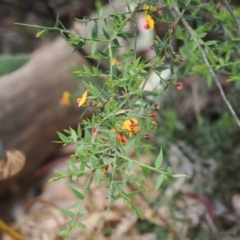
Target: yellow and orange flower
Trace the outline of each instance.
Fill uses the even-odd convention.
[[[147,14],[145,17],[146,22],[147,22],[144,26],[145,29],[148,29],[153,30],[154,28],[154,24],[155,24],[154,20],[151,15]]]
[[[123,130],[126,130],[126,132],[130,138],[131,136],[132,138],[133,134],[135,134],[141,131],[141,129],[138,125],[138,123],[137,119],[128,119],[130,120],[125,120],[122,127]]]
[[[76,102],[77,100],[78,106],[79,108],[81,106],[86,102],[88,91],[87,89],[83,94],[82,97],[78,98],[77,98]]]
[[[71,104],[70,95],[71,94],[67,91],[64,91],[62,95],[62,97],[60,101],[60,104],[64,106],[67,106]]]

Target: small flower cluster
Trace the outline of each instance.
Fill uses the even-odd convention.
[[[138,125],[138,120],[134,118],[132,119],[128,119],[124,121],[122,126],[121,129],[125,131],[126,135],[130,137],[130,138],[134,136],[133,135],[138,133],[142,130],[141,129]],[[124,134],[123,132],[118,132],[117,134],[117,138],[120,143],[121,144],[125,144],[128,140],[128,139]]]

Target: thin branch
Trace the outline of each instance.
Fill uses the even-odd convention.
[[[228,10],[237,26],[238,30],[238,33],[240,33],[240,23],[233,12],[232,9],[227,0],[223,0],[223,2]]]
[[[12,239],[17,240],[24,240],[25,238],[21,235],[8,225],[0,219],[0,230],[5,233],[12,237]]]
[[[206,65],[207,66],[210,73],[219,90],[220,94],[223,99],[225,103],[229,109],[232,115],[235,119],[239,127],[240,127],[240,121],[236,113],[231,104],[228,100],[220,83],[220,82],[211,66],[207,58],[207,56],[204,48],[199,43],[198,48]],[[193,30],[186,21],[186,20],[182,18],[181,20],[183,24],[191,36],[194,37],[195,42],[196,40],[195,33]],[[179,14],[180,16],[180,12],[178,7],[174,7],[174,9],[178,16]]]

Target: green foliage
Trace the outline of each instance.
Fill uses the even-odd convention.
[[[4,54],[6,55],[0,55],[0,76],[8,74],[16,70],[24,65],[28,62],[30,58],[29,55],[22,54],[14,55],[8,55]]]

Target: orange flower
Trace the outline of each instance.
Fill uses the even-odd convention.
[[[88,91],[87,89],[83,94],[81,98],[77,98],[77,100],[76,100],[78,104],[78,107],[82,106],[86,101],[87,97]]]
[[[60,101],[60,104],[66,106],[70,105],[71,104],[70,97],[70,93],[68,91],[64,91],[62,95],[62,97]]]
[[[178,82],[174,84],[178,90],[181,90],[183,87],[183,83],[179,82]]]
[[[118,140],[120,143],[121,144],[125,144],[128,140],[124,135],[123,133],[118,133],[117,136]]]
[[[147,14],[145,17],[146,22],[147,22],[144,26],[145,29],[148,29],[153,30],[154,28],[154,23],[155,25],[154,19],[150,16],[152,15]]]

